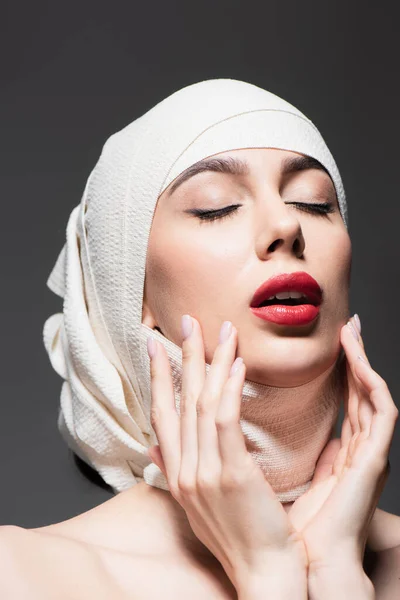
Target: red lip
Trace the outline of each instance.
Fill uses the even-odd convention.
[[[305,294],[309,300],[309,302],[315,306],[319,306],[322,301],[322,291],[319,285],[315,279],[307,273],[302,271],[291,273],[283,273],[273,277],[264,282],[256,291],[249,307],[254,308],[259,307],[262,302],[266,300],[271,296],[281,292],[293,290]]]

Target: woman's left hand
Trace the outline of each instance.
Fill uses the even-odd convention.
[[[309,573],[326,568],[349,564],[362,566],[369,526],[386,482],[390,468],[388,457],[399,412],[393,400],[386,383],[369,364],[360,335],[358,340],[353,336],[350,325],[342,326],[340,337],[345,353],[344,407],[345,411],[341,434],[341,438],[335,438],[328,443],[318,461],[311,486],[308,491],[295,501],[288,512],[289,519],[302,537],[308,554]],[[366,360],[367,364],[358,359],[359,354]]]

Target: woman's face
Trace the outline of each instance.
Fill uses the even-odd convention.
[[[340,352],[339,331],[349,317],[348,295],[351,265],[351,242],[340,213],[334,186],[328,174],[323,170],[312,168],[283,174],[284,161],[304,155],[289,151],[265,148],[259,149],[242,149],[220,153],[211,158],[235,158],[247,162],[247,173],[235,174],[205,170],[187,179],[174,189],[182,174],[171,183],[158,200],[151,229],[147,257],[142,322],[152,328],[157,326],[168,339],[181,347],[181,316],[188,313],[199,321],[203,333],[206,362],[210,364],[218,341],[219,330],[224,320],[230,320],[238,331],[237,355],[242,357],[247,367],[246,378],[267,385],[290,387],[303,384],[318,376],[335,362]],[[255,291],[263,282],[274,275],[306,270],[322,287],[323,299],[318,317],[308,325],[295,326],[281,325],[263,320],[253,314],[250,305]],[[294,202],[312,204],[330,202],[334,211],[325,215],[305,211]],[[200,219],[194,212],[218,210],[234,205],[238,206],[224,217],[213,220]]]

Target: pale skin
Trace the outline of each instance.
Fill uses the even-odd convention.
[[[240,385],[244,377],[268,385],[291,387],[307,382],[332,366],[342,347],[350,366],[349,382],[352,390],[348,422],[342,433],[343,450],[339,453],[340,439],[330,446],[320,458],[310,493],[293,504],[281,505],[269,494],[268,483],[253,479],[254,493],[268,496],[270,512],[264,513],[265,528],[256,528],[247,545],[235,555],[234,568],[230,571],[205,525],[212,522],[213,513],[197,513],[175,484],[174,494],[140,483],[90,511],[63,522],[31,530],[11,526],[0,528],[0,556],[6,575],[0,583],[1,597],[30,598],[116,598],[207,598],[254,598],[255,582],[268,592],[268,582],[263,580],[263,558],[272,564],[272,544],[285,547],[274,564],[274,571],[310,572],[308,562],[321,567],[322,575],[310,597],[329,599],[324,583],[329,586],[332,578],[359,577],[363,539],[376,557],[377,567],[372,578],[377,599],[393,598],[399,595],[400,547],[400,518],[375,508],[387,476],[386,461],[397,415],[392,397],[371,366],[356,361],[359,354],[367,358],[361,336],[357,341],[347,326],[351,244],[339,210],[333,183],[323,170],[310,169],[282,177],[281,169],[284,159],[297,153],[273,149],[242,149],[219,154],[243,159],[250,165],[247,175],[206,172],[197,174],[169,194],[170,187],[159,198],[152,226],[147,257],[143,322],[151,328],[158,327],[165,336],[184,349],[181,332],[181,315],[192,315],[196,334],[185,346],[193,373],[200,373],[201,360],[216,364],[222,389],[235,356],[243,357],[245,365],[236,377],[236,393],[232,390],[230,410],[240,397]],[[279,271],[307,270],[320,284],[326,297],[317,323],[307,329],[307,335],[297,336],[287,327],[277,326],[255,318],[247,307],[258,284]],[[154,423],[162,452],[152,454],[154,460],[176,484],[179,463],[186,457],[186,474],[193,473],[188,434],[181,455],[167,439],[161,422]],[[370,430],[373,422],[379,436],[365,445],[380,461],[359,464],[372,476],[357,480],[356,476],[343,482],[343,459],[356,459],[361,437],[352,434],[354,429]],[[152,364],[153,403],[168,410],[168,361],[161,349]],[[184,210],[199,209],[215,210],[240,204],[237,212],[219,221],[203,222]],[[326,216],[309,214],[292,203],[331,202],[335,210]],[[218,342],[219,330],[224,319],[233,322],[233,337],[223,348]],[[231,439],[246,458],[237,427]],[[347,561],[332,560],[332,548],[340,548]],[[321,530],[331,545],[329,554],[319,543]],[[269,515],[279,519],[280,527],[272,533]],[[359,598],[369,598],[370,589],[366,586]],[[191,525],[195,514],[198,525],[197,536]],[[340,543],[351,530],[351,544]],[[204,436],[216,431],[203,426]],[[339,515],[338,506],[346,506],[348,511]],[[371,420],[376,412],[383,418]],[[226,537],[234,531],[227,526]]]

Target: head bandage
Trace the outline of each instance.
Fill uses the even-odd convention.
[[[176,406],[179,413],[181,362],[181,349],[157,331],[142,324],[142,308],[148,239],[158,197],[181,172],[199,160],[221,152],[243,148],[274,148],[298,152],[315,158],[327,169],[334,183],[343,220],[347,227],[347,208],[343,186],[335,161],[314,124],[290,103],[254,85],[230,79],[214,79],[193,84],[174,93],[108,139],[88,180],[80,203],[72,211],[68,221],[66,240],[47,282],[50,289],[63,298],[63,312],[52,315],[45,322],[43,331],[44,343],[53,367],[63,379],[58,426],[69,447],[97,471],[117,493],[144,479],[148,484],[168,490],[163,474],[148,456],[147,449],[158,442],[150,423],[150,370],[146,346],[147,336],[151,335],[163,343],[170,359],[174,381]],[[274,403],[274,388],[246,380],[243,390],[241,423],[247,446],[262,469],[282,502],[293,501],[308,489],[317,459],[332,433],[338,414],[338,395],[331,376],[319,378],[286,394],[284,404]]]

